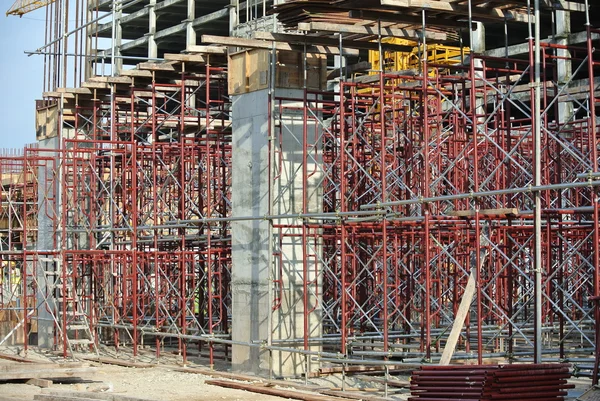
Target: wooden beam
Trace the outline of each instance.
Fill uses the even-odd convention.
[[[130,70],[123,70],[118,73],[122,76],[130,77],[143,78],[151,78],[152,76],[152,72],[147,70],[132,69]]]
[[[227,55],[227,47],[217,46],[195,45],[189,45],[185,51],[189,53],[213,54],[220,55]]]
[[[36,394],[33,399],[37,401],[98,401],[94,398],[84,397],[82,393],[82,395],[76,397],[56,394]]]
[[[316,31],[338,33],[348,33],[366,35],[373,35],[378,36],[378,27],[359,25],[339,24],[323,22],[312,22],[308,23],[298,23],[298,29],[302,31]],[[381,32],[383,36],[394,37],[418,41],[422,32],[420,31],[409,29],[382,27]],[[442,41],[447,40],[447,34],[439,32],[426,32],[425,37],[429,40]]]
[[[42,388],[47,388],[51,386],[52,386],[53,382],[52,380],[35,378],[32,378],[28,380],[27,379],[26,384],[33,385]]]
[[[12,361],[26,363],[36,363],[36,361],[24,358],[19,356],[15,356],[2,353],[0,353],[0,359],[10,360]]]
[[[479,264],[476,263],[477,259],[477,255],[471,253],[471,271],[457,311],[455,317],[450,333],[443,350],[439,364],[444,366],[449,365],[453,355],[461,333],[472,302],[475,296],[476,289],[475,282],[476,281],[475,274],[480,274],[483,265],[488,255],[488,250],[484,248],[489,244],[487,230],[487,226],[482,229],[480,236],[480,244],[481,246],[479,258]]]
[[[82,83],[82,87],[91,89],[95,89],[108,90],[111,88],[111,84],[89,81],[88,82],[84,82]]]
[[[136,362],[126,361],[111,358],[95,357],[84,357],[83,360],[105,364],[115,365],[120,366],[136,368],[153,368],[157,366],[153,364]]]
[[[297,391],[272,388],[260,383],[243,383],[221,380],[206,380],[205,384],[213,385],[228,388],[248,391],[251,392],[276,396],[292,399],[307,401],[338,401],[349,400],[348,398],[334,397],[315,394],[302,393]]]
[[[483,209],[479,210],[479,215],[486,216],[510,216],[514,217],[519,216],[519,210],[516,208],[501,208],[497,209]],[[475,210],[460,210],[458,211],[453,211],[448,213],[449,216],[466,217],[475,217]]]
[[[166,71],[170,72],[179,71],[175,67],[175,62],[146,62],[140,63],[136,66],[139,70],[162,71]]]
[[[107,83],[114,84],[131,84],[131,79],[130,77],[118,76],[95,76],[89,78],[88,81],[89,82]]]
[[[170,61],[185,62],[202,63],[202,64],[206,63],[206,57],[200,54],[165,54],[163,59]]]
[[[51,368],[41,369],[36,367],[35,369],[30,369],[18,371],[0,372],[0,381],[37,378],[56,378],[77,377],[78,374],[85,373],[92,373],[96,371],[96,368],[91,367],[77,368]]]
[[[93,93],[90,89],[86,88],[57,88],[56,92],[60,93],[63,93],[68,94],[66,93],[75,94],[89,95]]]
[[[319,37],[296,34],[288,34],[264,32],[254,32],[253,35],[255,39],[298,44],[303,46],[306,41],[307,46],[322,45],[339,48],[339,40],[334,38],[324,37]],[[369,41],[347,40],[342,40],[342,47],[345,49],[349,48],[369,50],[378,50],[378,43]],[[400,52],[408,52],[413,50],[415,46],[405,46],[386,43],[382,43],[382,49]]]
[[[202,35],[202,42],[207,43],[219,44],[231,47],[251,48],[272,49],[273,43],[261,40],[240,38],[236,38],[211,35]],[[307,52],[338,55],[339,51],[338,47],[316,45],[307,47]],[[295,47],[288,43],[278,42],[274,43],[275,50],[303,52],[304,48],[299,46]],[[356,50],[350,49],[344,49],[344,54],[349,55],[357,55],[360,53]]]
[[[348,13],[350,18],[359,19],[364,19],[374,21],[380,20],[394,23],[415,24],[422,25],[422,17],[411,15],[401,11],[384,10],[378,11],[352,10]],[[431,26],[444,27],[468,28],[468,21],[459,21],[455,19],[428,17],[427,20],[427,24]],[[473,28],[475,28],[477,24],[473,24]]]
[[[422,9],[460,15],[466,19],[468,12],[468,7],[445,1],[417,0],[380,0],[380,5],[385,6],[412,9]],[[527,14],[495,8],[473,7],[472,12],[473,17],[477,18],[497,20],[503,20],[507,19],[516,22],[528,22],[528,18]]]

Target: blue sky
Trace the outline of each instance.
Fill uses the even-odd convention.
[[[27,56],[23,51],[32,51],[42,46],[44,42],[45,11],[43,8],[27,14],[21,18],[14,16],[6,16],[5,13],[12,4],[13,0],[5,2],[0,2],[0,50],[0,118],[2,122],[0,126],[0,148],[21,148],[26,144],[35,142],[35,99],[40,99],[43,91],[43,56]]]

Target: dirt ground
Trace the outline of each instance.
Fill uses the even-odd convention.
[[[175,371],[181,364],[180,358],[175,355],[164,354],[158,365],[154,354],[147,351],[136,358],[136,362],[155,363],[156,367],[146,368],[135,368],[96,363],[89,363],[96,368],[95,372],[77,374],[81,378],[56,380],[49,389],[43,389],[33,385],[13,382],[0,384],[0,401],[33,400],[35,395],[49,391],[69,391],[101,393],[110,393],[147,400],[156,401],[274,401],[286,399],[283,398],[206,384],[205,381],[215,378],[199,374]],[[341,388],[342,379],[341,375],[331,375],[309,380],[309,384],[331,388]],[[63,358],[49,352],[32,349],[27,354],[28,359],[44,362],[64,362]],[[590,387],[591,380],[583,378],[574,378],[570,381],[576,385],[576,389],[570,390],[568,400],[574,400]],[[381,383],[368,381],[347,375],[344,379],[348,387],[361,387],[376,388],[381,387]],[[389,400],[408,400],[409,390],[390,387]],[[0,353],[17,356],[25,356],[19,347],[0,347]],[[22,363],[0,359],[0,371],[3,366]],[[203,367],[197,361],[189,363],[190,367]],[[104,357],[117,357],[112,352],[104,352]],[[128,359],[127,354],[121,354],[118,359]],[[226,366],[216,366],[221,371],[226,371]],[[292,380],[294,384],[303,383],[303,380]],[[408,375],[396,379],[409,380]],[[353,390],[353,396],[361,394]],[[381,397],[383,393],[376,393]]]
[[[229,389],[206,384],[205,381],[213,378],[197,374],[186,373],[174,371],[164,364],[151,368],[131,368],[105,364],[91,363],[97,370],[92,373],[84,373],[80,375],[80,379],[59,379],[47,390],[31,385],[20,383],[6,383],[0,384],[0,401],[15,400],[33,400],[35,395],[50,390],[58,390],[88,392],[109,392],[125,396],[159,401],[211,401],[215,400],[230,401],[279,401],[283,398],[254,393],[241,390]],[[62,362],[62,360],[41,352],[31,350],[27,355],[28,359],[36,360],[42,362]],[[0,347],[0,353],[16,355],[23,353],[13,348]],[[20,364],[16,362],[0,359],[0,366]]]

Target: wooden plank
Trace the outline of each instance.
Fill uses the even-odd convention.
[[[74,94],[80,94],[87,95],[92,94],[91,90],[86,88],[57,88],[57,92],[67,94],[67,93]]]
[[[32,378],[28,380],[27,379],[26,384],[33,385],[42,388],[47,388],[51,386],[52,386],[53,382],[52,380],[35,378]]]
[[[475,282],[475,274],[479,274],[488,254],[487,249],[481,249],[479,257],[479,265],[476,264],[477,259],[476,255],[471,255],[471,271],[464,291],[450,333],[443,350],[439,364],[444,366],[449,365],[453,355],[461,333],[472,302],[474,298],[476,289]],[[488,234],[485,226],[480,235],[480,244],[482,248],[488,245]]]
[[[37,363],[37,361],[32,360],[18,356],[8,355],[9,354],[0,353],[0,359],[10,360],[12,361],[26,363]]]
[[[118,73],[122,76],[131,77],[152,78],[152,72],[147,70],[142,70],[133,69],[129,70],[122,70]]]
[[[136,67],[140,70],[161,71],[165,71],[170,72],[179,71],[175,67],[175,62],[171,61],[169,62],[147,62],[139,63]]]
[[[379,31],[377,26],[352,25],[346,24],[340,24],[325,22],[311,22],[307,23],[298,23],[298,30],[305,31],[316,31],[336,33],[347,33],[365,35],[378,35]],[[401,38],[418,41],[421,35],[421,31],[410,29],[393,28],[387,27],[382,27],[381,32],[383,36],[388,36]],[[440,32],[426,32],[425,35],[428,40],[433,41],[442,41],[447,40],[447,34]]]
[[[131,82],[131,78],[129,77],[117,76],[113,77],[107,76],[95,76],[90,78],[89,77],[88,82],[109,83],[126,84],[130,84]]]
[[[19,372],[24,371],[27,369],[63,369],[74,368],[89,367],[89,364],[79,363],[68,363],[64,364],[48,363],[35,363],[34,365],[24,364],[18,364],[0,365],[0,373],[7,372]]]
[[[475,277],[472,271],[469,276],[468,281],[461,299],[461,302],[457,311],[453,325],[447,341],[446,342],[439,364],[444,366],[449,365],[454,352],[463,327],[465,319],[470,309],[470,306],[473,300],[475,292]]]
[[[243,383],[221,380],[209,380],[204,382],[206,384],[213,385],[222,387],[247,391],[257,393],[282,397],[284,398],[301,400],[306,401],[336,401],[349,400],[348,398],[334,397],[315,394],[303,393],[297,391],[291,390],[278,389],[255,383],[250,384],[248,383]]]
[[[88,81],[89,82],[84,82],[82,83],[82,87],[92,89],[96,89],[109,90],[111,87],[111,85],[107,83]]]
[[[446,1],[416,0],[379,0],[382,6],[396,7],[410,9],[427,9],[425,10],[444,12],[450,14],[460,15],[464,16],[468,14],[468,7],[454,3]],[[528,18],[527,14],[513,11],[505,10],[499,8],[481,7],[472,7],[472,17],[495,20],[502,20],[507,19],[514,22],[528,22]]]
[[[486,216],[512,216],[514,217],[519,216],[519,210],[516,208],[500,208],[496,209],[482,209],[479,211],[479,215]],[[449,216],[466,217],[475,217],[475,210],[460,210],[458,211],[453,211],[448,213]]]
[[[83,395],[79,396],[70,396],[54,394],[37,394],[34,396],[34,400],[45,401],[95,401],[95,399]]]
[[[77,377],[78,374],[85,373],[93,373],[97,371],[97,369],[92,367],[88,367],[84,368],[77,368],[61,369],[57,368],[51,369],[40,369],[20,371],[0,372],[0,381],[37,378],[56,378]]]
[[[227,55],[227,48],[222,46],[216,46],[196,45],[190,45],[186,48],[186,52],[193,53],[211,54],[222,55]]]
[[[283,50],[299,52],[304,52],[304,46],[297,46],[295,47],[288,43],[280,42],[272,42],[254,39],[236,38],[211,35],[202,35],[202,42],[206,43],[210,43],[233,47],[248,48],[271,49],[275,46],[275,50]],[[307,52],[339,55],[339,48],[336,46],[332,46],[312,45],[307,48]],[[359,51],[355,49],[344,49],[343,53],[346,55],[359,55]]]
[[[206,57],[202,55],[198,54],[165,54],[163,59],[170,61],[185,62],[202,63],[206,63]]]
[[[52,389],[42,390],[42,395],[57,397],[66,397],[70,399],[82,399],[81,397],[88,399],[110,401],[151,401],[147,399],[120,395],[112,393],[90,392],[82,392],[66,390]]]
[[[276,386],[300,389],[301,390],[319,391],[328,389],[327,387],[311,385],[307,385],[302,383],[297,383],[281,380],[268,380],[254,376],[230,373],[198,368],[175,368],[174,371],[196,374],[200,374],[211,377],[251,382],[261,382],[272,386]]]
[[[153,364],[136,362],[120,360],[111,358],[95,357],[84,357],[83,360],[100,363],[127,367],[138,368],[153,368],[157,366]]]
[[[50,92],[46,92],[42,93],[43,98],[44,97],[51,97],[55,98],[60,99],[61,95],[62,95],[65,100],[70,99],[75,99],[75,95],[72,93],[63,93],[56,91],[52,91]]]
[[[310,36],[298,34],[272,33],[267,32],[254,32],[252,36],[256,39],[282,42],[293,43],[303,46],[306,41],[307,46],[322,45],[334,47],[339,47],[339,40],[335,38]],[[379,47],[378,43],[370,41],[363,41],[344,39],[342,42],[342,47],[346,49],[349,48],[378,51]],[[405,52],[412,51],[415,46],[405,46],[387,43],[382,43],[382,49],[399,52]]]

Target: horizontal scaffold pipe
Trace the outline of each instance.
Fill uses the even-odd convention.
[[[475,198],[481,198],[491,196],[516,194],[521,193],[529,193],[552,190],[592,187],[600,186],[600,181],[590,181],[584,182],[578,182],[532,186],[516,188],[511,188],[488,191],[483,191],[441,196],[433,197],[422,197],[390,202],[382,202],[373,204],[361,205],[359,209],[376,209],[386,207],[406,205],[424,203]]]

